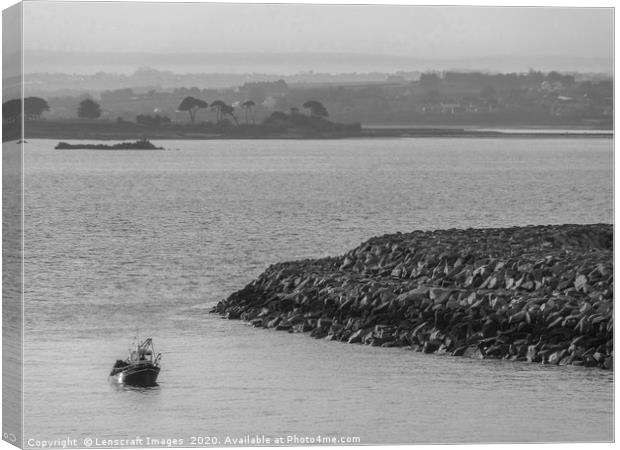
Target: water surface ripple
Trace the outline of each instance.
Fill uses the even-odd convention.
[[[575,367],[554,367],[497,361],[478,361],[392,349],[349,345],[258,329],[207,314],[210,306],[255,278],[267,265],[284,260],[341,254],[374,235],[418,229],[489,227],[535,224],[613,222],[613,142],[609,139],[433,139],[320,141],[160,141],[169,151],[55,151],[55,140],[30,140],[25,147],[25,408],[25,438],[50,439],[65,436],[111,438],[146,436],[187,439],[193,435],[359,435],[363,444],[384,443],[551,441],[610,441],[613,437],[613,373]],[[116,389],[105,380],[114,360],[124,355],[136,331],[154,338],[157,350],[164,352],[159,388],[147,390]]]

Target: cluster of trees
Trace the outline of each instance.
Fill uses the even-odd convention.
[[[178,111],[183,111],[187,112],[191,123],[196,123],[199,110],[209,109],[216,113],[216,123],[221,126],[231,126],[233,122],[239,127],[240,121],[235,112],[235,107],[221,100],[216,100],[210,103],[192,96],[186,96],[181,102],[178,107]],[[311,122],[301,120],[304,118],[316,120],[318,118],[324,119],[328,117],[328,111],[322,103],[314,100],[304,102],[303,107],[309,111],[309,116],[305,116],[299,112],[299,108],[291,108],[290,115],[280,111],[277,111],[273,113],[262,122],[265,124],[270,124],[286,122],[290,124],[301,126],[306,125]],[[156,127],[172,123],[169,117],[157,115],[146,115],[142,114],[136,116],[135,123],[148,127]],[[251,99],[237,105],[243,112],[243,119],[245,124],[256,124],[256,119],[255,115],[256,109],[256,103]],[[120,117],[117,121],[120,123],[124,122]]]
[[[502,73],[494,74],[479,72],[467,72],[447,71],[442,74],[435,72],[428,72],[421,74],[419,82],[422,87],[429,88],[434,88],[443,83],[456,83],[479,88],[487,86],[491,86],[497,89],[504,89],[517,88],[525,86],[533,86],[546,81],[550,83],[560,83],[566,86],[572,86],[575,82],[575,76],[568,74],[562,74],[556,71],[552,71],[546,74],[542,72],[530,70],[528,73]]]
[[[215,100],[211,105],[211,109],[216,112],[216,119],[218,123],[222,122],[226,116],[230,116],[235,122],[238,126],[239,122],[234,113],[234,107],[220,100]]]
[[[303,103],[303,107],[310,110],[310,114],[314,117],[318,117],[327,118],[328,116],[328,112],[324,105],[317,101],[313,100],[310,100]]]
[[[319,102],[314,100],[310,100],[303,103],[303,107],[309,110],[311,118],[317,118],[326,119],[329,115],[327,110],[323,104]],[[281,121],[286,121],[292,118],[297,118],[301,115],[298,107],[290,107],[290,114],[287,114],[281,111],[276,111],[271,114],[267,120],[268,122]]]
[[[39,97],[26,97],[23,102],[23,112],[25,120],[38,120],[44,112],[51,110],[47,101]],[[19,121],[22,113],[22,103],[21,99],[13,99],[3,103],[2,114],[4,123],[15,123]],[[100,105],[91,99],[84,99],[78,104],[77,114],[79,118],[95,119],[100,117],[102,112]]]
[[[209,107],[209,105],[206,101],[190,96],[186,96],[177,108],[180,111],[187,111],[190,117],[190,121],[194,124],[196,117],[196,113],[201,109],[205,109]],[[227,116],[231,117],[238,126],[239,122],[234,112],[235,108],[221,100],[215,100],[210,106],[212,111],[216,111],[216,119],[218,123],[222,122]],[[249,117],[251,116],[253,124],[255,120],[254,113],[254,109],[256,105],[254,101],[248,100],[241,104],[241,108],[244,110],[245,122],[249,124]]]
[[[208,107],[208,103],[202,100],[190,96],[183,98],[181,104],[176,108],[180,111],[187,111],[190,117],[190,121],[193,123],[195,122],[196,114],[199,109],[203,109]]]
[[[188,111],[191,123],[195,122],[197,112],[201,109],[205,109],[209,107],[216,113],[216,119],[217,123],[222,122],[225,118],[229,117],[233,119],[235,124],[239,125],[239,121],[234,113],[235,108],[221,100],[216,100],[209,105],[206,101],[190,96],[186,96],[177,108],[180,111]],[[311,117],[328,118],[328,112],[323,104],[315,100],[309,100],[304,103],[303,107],[309,110]],[[251,119],[252,123],[255,123],[255,111],[256,103],[252,100],[247,100],[239,105],[244,112],[245,123],[249,124]],[[279,119],[288,118],[289,116],[282,112],[276,111],[269,117],[273,119]],[[291,114],[299,114],[298,108],[291,108]]]
[[[23,112],[25,120],[34,120],[39,119],[44,112],[50,110],[48,103],[44,99],[37,97],[26,97],[23,102]],[[22,114],[22,99],[13,99],[3,103],[2,112],[3,122],[8,123],[14,123],[18,122]]]
[[[79,118],[92,119],[96,119],[100,117],[102,113],[101,106],[92,99],[88,98],[81,101],[78,106],[77,114]]]

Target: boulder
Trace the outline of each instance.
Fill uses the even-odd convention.
[[[442,344],[442,342],[438,340],[432,340],[424,343],[423,348],[423,352],[426,353],[433,353],[437,351],[440,347]]]

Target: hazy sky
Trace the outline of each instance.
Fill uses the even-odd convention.
[[[487,7],[455,7],[316,5],[216,4],[200,3],[58,2],[45,0],[24,2],[25,48],[69,51],[228,52],[347,52],[401,55],[439,59],[462,59],[496,55],[552,55],[607,58],[613,58],[613,13],[611,8]]]

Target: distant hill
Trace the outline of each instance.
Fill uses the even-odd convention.
[[[614,61],[604,58],[551,55],[540,56],[526,55],[491,55],[483,58],[456,60],[424,59],[411,55],[391,55],[387,54],[311,52],[279,53],[275,52],[228,53],[180,52],[175,53],[119,52],[74,52],[39,50],[26,50],[25,55],[25,73],[42,72],[85,73],[106,72],[132,73],[136,67],[146,66],[178,73],[212,72],[231,73],[270,73],[289,74],[305,71],[316,71],[336,73],[351,72],[375,72],[416,71],[447,69],[496,71],[505,72],[522,72],[532,68],[545,71],[555,70],[567,72],[598,72],[612,74]]]

